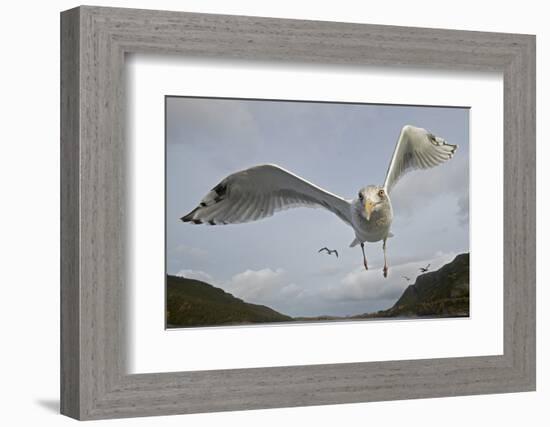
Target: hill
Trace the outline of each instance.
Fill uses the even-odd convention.
[[[280,313],[266,306],[248,303],[216,287],[201,281],[182,277],[168,275],[166,289],[167,303],[167,328],[201,326],[238,325],[258,323],[280,322],[329,321],[386,318],[445,317],[469,317],[469,253],[457,255],[454,260],[435,271],[419,275],[414,284],[407,287],[401,296],[391,308],[375,312],[341,317],[337,316],[291,317]]]
[[[282,314],[266,306],[247,303],[221,289],[201,281],[177,276],[167,275],[166,293],[167,317],[167,328],[187,327],[191,326],[238,325],[254,323],[275,322],[282,322],[294,320],[290,317]]]
[[[435,271],[426,273],[418,276],[414,284],[407,287],[401,296],[391,308],[373,313],[355,316],[352,318],[399,317],[469,317],[469,253],[456,255],[454,260]]]

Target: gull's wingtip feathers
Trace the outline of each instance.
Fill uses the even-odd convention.
[[[184,222],[191,222],[195,224],[199,224],[203,222],[199,220],[194,218],[194,214],[198,211],[199,207],[197,207],[194,209],[186,215],[185,215],[179,219]]]
[[[187,223],[197,224],[218,225],[224,225],[227,223],[223,222],[216,222],[213,220],[208,220],[204,221],[196,216],[195,215],[196,212],[205,207],[205,206],[200,205],[202,206],[199,206],[192,211],[186,215],[180,218],[181,221]]]
[[[223,225],[227,222],[217,222],[213,219],[203,219],[203,215],[208,208],[224,200],[227,195],[227,184],[225,179],[213,188],[208,193],[201,201],[198,206],[186,215],[180,218],[181,221],[188,223],[196,224],[219,225]]]

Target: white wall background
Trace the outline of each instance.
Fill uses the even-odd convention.
[[[2,406],[0,418],[3,425],[67,425],[73,421],[58,414],[59,302],[59,11],[76,6],[79,2],[58,0],[49,2],[6,2],[2,8],[2,64],[0,68],[0,176],[1,194],[0,217],[1,285],[0,312],[2,335],[0,391]],[[158,425],[216,426],[269,426],[314,424],[318,427],[350,424],[428,426],[464,426],[486,422],[503,427],[524,424],[540,426],[549,424],[550,374],[547,363],[550,338],[547,325],[550,317],[545,307],[550,292],[543,287],[549,276],[542,265],[548,256],[548,224],[542,219],[549,216],[548,190],[549,170],[543,170],[543,162],[548,156],[549,126],[542,120],[550,115],[548,80],[550,73],[550,34],[544,2],[529,0],[517,2],[466,0],[447,2],[422,0],[373,2],[296,0],[259,1],[249,0],[184,0],[130,1],[113,0],[93,2],[98,5],[340,21],[537,34],[538,76],[538,261],[538,392],[300,408],[108,421],[109,425],[132,426]]]

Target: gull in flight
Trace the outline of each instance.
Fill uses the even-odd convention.
[[[423,267],[419,268],[419,272],[420,271],[423,273],[427,272],[429,270],[430,264],[429,264],[425,267]]]
[[[402,276],[402,278],[406,280],[408,282],[410,282],[411,278],[410,278],[406,276]]]
[[[422,128],[407,125],[402,128],[389,165],[384,183],[380,185],[369,185],[360,189],[355,199],[348,200],[327,191],[277,165],[269,164],[255,166],[229,175],[208,192],[196,208],[180,219],[185,222],[214,225],[231,224],[250,222],[272,216],[276,212],[295,207],[322,207],[333,213],[354,230],[355,236],[349,247],[361,246],[365,270],[369,270],[364,248],[364,242],[382,242],[384,257],[383,275],[387,278],[386,240],[394,235],[390,232],[393,216],[390,194],[401,177],[410,170],[431,168],[441,164],[452,158],[458,146],[447,143],[443,138],[436,136]]]
[[[337,249],[331,250],[326,247],[322,247],[318,252],[319,253],[323,251],[324,249],[328,255],[335,254],[337,258],[339,257]]]

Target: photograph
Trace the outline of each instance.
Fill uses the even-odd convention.
[[[167,95],[165,99],[165,325],[167,329],[201,327],[407,319],[446,318],[466,318],[470,316],[470,189],[469,106],[402,105],[296,100],[220,98]]]

